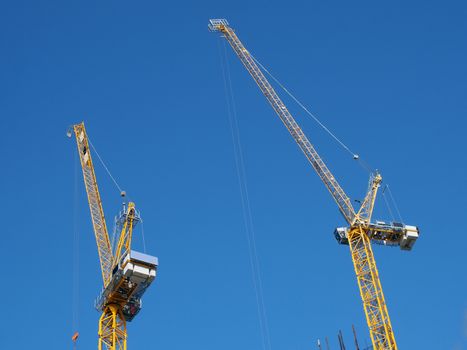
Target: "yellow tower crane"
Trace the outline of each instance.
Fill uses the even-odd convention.
[[[155,278],[158,264],[158,258],[131,250],[131,245],[133,229],[141,219],[134,203],[123,204],[123,208],[117,217],[116,222],[117,229],[120,233],[119,238],[113,248],[109,238],[100,195],[98,188],[87,135],[83,122],[72,127],[76,140],[91,216],[98,252],[103,282],[103,288],[96,301],[96,308],[102,312],[99,320],[98,333],[98,350],[127,350],[127,330],[126,323],[132,320],[141,309],[141,297]],[[70,129],[68,136],[71,137],[72,133]]]
[[[358,283],[373,346],[375,350],[396,350],[397,346],[372,249],[371,242],[387,245],[399,245],[402,250],[411,250],[419,235],[419,231],[417,227],[395,222],[388,223],[379,221],[371,222],[371,218],[378,189],[382,181],[382,176],[378,173],[371,174],[368,191],[357,213],[350,200],[333,175],[303,132],[258,66],[253,58],[238,38],[234,31],[225,19],[211,19],[208,27],[211,32],[220,32],[227,41],[255,81],[260,89],[309,161],[333,197],[349,226],[344,228],[337,228],[334,233],[339,243],[349,245],[352,259]]]

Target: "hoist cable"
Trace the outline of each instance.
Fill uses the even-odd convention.
[[[113,232],[112,230],[111,244],[112,254],[115,254],[116,246],[117,228],[117,218],[115,215],[114,219]]]
[[[391,217],[392,221],[395,221],[395,217],[387,199],[385,194],[387,187],[387,185],[386,184],[382,191],[383,198],[386,206]]]
[[[77,153],[73,149],[74,169],[73,192],[73,231],[72,252],[73,250],[72,259],[72,334],[75,334],[79,328],[79,306],[80,296],[79,285],[80,281],[79,274],[80,261],[79,256],[80,251],[79,246],[78,212],[78,160]],[[74,340],[74,349],[76,349],[76,343]]]
[[[262,339],[263,349],[270,349],[270,343],[268,339],[267,321],[265,315],[261,284],[261,278],[259,272],[259,264],[256,247],[248,191],[244,166],[243,155],[239,138],[239,134],[238,125],[236,119],[236,111],[235,104],[228,65],[225,43],[223,43],[224,51],[224,55],[221,54],[222,71],[224,80],[224,85],[226,96],[228,111],[229,122],[234,150],[236,170],[239,183],[244,223],[247,239],[250,264],[257,305],[257,309]]]
[[[115,179],[110,172],[108,168],[102,159],[88,136],[88,140],[90,145],[97,156],[99,160],[109,176],[112,180],[115,185],[121,194],[124,192]]]
[[[386,187],[389,193],[389,195],[392,201],[394,207],[398,215],[400,222],[403,222],[403,219],[400,212],[397,204],[395,200],[391,190],[388,184],[386,184]]]
[[[304,105],[276,78],[267,68],[263,65],[250,53],[250,55],[253,59],[261,68],[263,70],[285,91],[304,111],[310,116],[339,144],[348,152],[353,156],[357,155],[333,133]]]
[[[358,154],[354,152],[341,140],[327,127],[320,120],[317,116],[313,113],[301,102],[293,95],[287,87],[283,84],[262,64],[250,53],[249,54],[259,67],[272,79],[278,84],[280,88],[300,106],[320,127],[324,130],[345,150],[350,154],[351,154],[353,158],[357,160],[362,167],[369,172],[371,172],[371,169],[368,164],[361,160]]]
[[[236,108],[227,56],[225,41],[223,43],[223,53],[219,44],[219,52],[221,59],[221,64],[228,114],[230,128],[234,151],[236,171],[240,189],[240,193],[242,206],[243,218],[248,244],[249,259],[256,299],[259,324],[262,337],[261,336],[262,345],[264,350],[271,350],[271,345],[267,315],[263,293],[262,281],[256,243],[255,234],[252,216],[243,155],[240,139]]]
[[[143,252],[146,253],[146,244],[144,232],[144,226],[142,218],[140,218],[141,228],[142,236]]]

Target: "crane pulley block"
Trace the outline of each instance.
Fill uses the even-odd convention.
[[[400,248],[403,250],[411,250],[412,248],[419,236],[419,231],[418,227],[414,226],[405,225],[405,233],[400,242]]]

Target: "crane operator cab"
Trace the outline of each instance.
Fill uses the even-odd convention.
[[[377,244],[393,246],[399,246],[401,250],[406,250],[410,252],[419,236],[419,228],[415,226],[407,225],[397,222],[390,222],[376,221],[376,223],[370,223],[367,230],[366,228],[365,230],[372,241]],[[335,229],[334,235],[339,244],[343,244],[348,245],[349,243],[348,239],[349,227],[340,227]]]

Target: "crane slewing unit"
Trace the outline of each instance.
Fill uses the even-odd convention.
[[[371,174],[368,191],[362,204],[358,211],[355,210],[349,198],[295,120],[287,108],[243,44],[225,19],[210,19],[208,27],[211,32],[220,32],[230,45],[258,86],[301,150],[305,155],[335,201],[339,210],[350,226],[336,229],[334,234],[339,243],[349,245],[353,264],[357,279],[372,342],[375,350],[396,350],[397,346],[372,249],[371,242],[386,245],[397,245],[404,250],[411,250],[419,235],[419,231],[417,227],[395,222],[388,223],[379,221],[372,223],[371,218],[377,193],[382,181],[382,176],[378,173]]]

